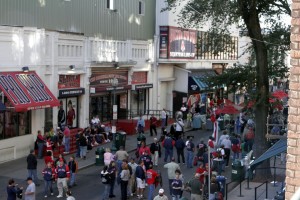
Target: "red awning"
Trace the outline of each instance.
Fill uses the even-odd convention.
[[[58,106],[60,105],[59,102],[54,95],[50,91],[45,84],[35,72],[31,71],[32,72],[0,72],[0,88],[13,105],[17,113],[18,112],[22,112],[30,110],[40,109]]]

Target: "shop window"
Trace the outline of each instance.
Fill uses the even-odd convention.
[[[60,104],[62,107],[63,111],[61,116],[58,116],[58,118],[62,116],[64,117],[64,120],[61,125],[64,126],[69,126],[69,128],[77,128],[78,126],[78,117],[79,117],[77,112],[78,110],[78,97],[71,97],[69,98],[59,99],[60,103]],[[59,122],[59,119],[58,120]]]
[[[138,14],[141,15],[145,15],[145,2],[142,0],[140,0],[139,3],[139,10]]]
[[[52,129],[50,128],[54,128],[53,125],[53,108],[46,108],[45,111],[45,119],[44,132],[48,132]]]

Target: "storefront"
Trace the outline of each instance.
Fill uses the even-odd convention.
[[[118,119],[126,119],[128,115],[128,92],[131,88],[131,85],[128,85],[128,71],[125,69],[118,69],[98,67],[93,69],[91,74],[90,81],[90,120],[94,116],[98,115],[99,119],[103,122],[112,120],[112,108],[114,101],[117,106],[118,110]]]
[[[77,128],[79,127],[80,115],[78,114],[79,102],[80,96],[85,94],[85,89],[80,87],[80,75],[59,75],[59,80],[58,84],[59,94],[58,99],[60,103],[60,109],[58,112],[58,117],[57,115],[58,122],[61,122],[71,128]]]

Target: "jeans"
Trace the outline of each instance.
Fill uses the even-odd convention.
[[[193,166],[194,152],[192,151],[187,151],[186,161],[187,165],[188,168],[192,168]]]
[[[172,200],[180,200],[180,195],[172,195]]]
[[[65,141],[64,145],[65,149],[65,152],[69,152],[70,150],[70,137],[65,137]]]
[[[102,200],[108,200],[109,198],[109,193],[110,185],[109,184],[105,184],[104,187],[104,191]]]
[[[113,180],[111,180],[110,185],[110,190],[109,194],[110,196],[115,194],[113,194],[114,192],[115,179]]]
[[[153,130],[155,134],[157,137],[157,133],[156,126],[154,125],[150,125],[150,135],[153,136]]]
[[[77,173],[70,172],[70,179],[69,186],[73,186],[75,182],[76,174]]]
[[[49,188],[51,193],[53,193],[52,182],[52,180],[44,180],[44,195],[47,195],[48,189]]]
[[[173,149],[169,149],[165,148],[165,156],[164,160],[166,163],[169,155],[170,159],[170,163],[173,156]]]
[[[76,147],[77,149],[76,153],[76,157],[80,157],[80,147],[79,142],[76,142]]]
[[[153,200],[153,196],[155,188],[154,184],[151,184],[147,186],[149,187],[148,194],[148,200]]]
[[[80,146],[80,157],[82,158],[86,156],[87,148],[87,146]]]
[[[184,162],[185,164],[184,150],[185,149],[177,149],[177,153],[178,163],[180,163],[180,156],[181,156],[183,164]]]
[[[121,180],[121,200],[127,200],[127,191],[128,181],[125,181]]]
[[[40,183],[39,182],[37,175],[37,169],[28,169],[28,177],[32,177],[34,182],[36,185]]]
[[[44,143],[38,143],[38,157],[40,160],[43,156]]]
[[[151,158],[154,165],[157,166],[158,165],[158,161],[159,153],[158,151],[155,151],[154,154],[151,155]]]
[[[233,152],[233,162],[235,159],[239,159],[239,154],[241,153],[237,152]]]

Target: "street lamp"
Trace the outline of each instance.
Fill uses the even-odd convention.
[[[111,147],[112,152],[116,152],[117,151],[116,144],[116,127],[117,113],[116,96],[116,89],[118,85],[118,80],[115,76],[112,81],[113,93],[113,112],[112,129],[113,138],[112,149]]]

